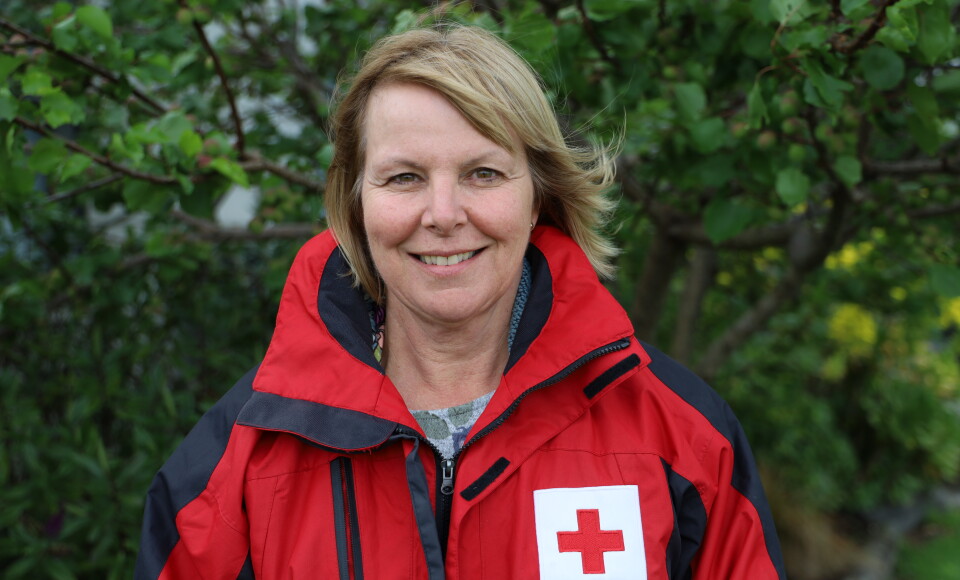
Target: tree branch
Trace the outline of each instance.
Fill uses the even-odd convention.
[[[680,303],[670,354],[680,362],[686,364],[690,362],[693,352],[697,325],[702,309],[703,300],[714,279],[717,261],[715,248],[701,246],[694,251]]]
[[[62,141],[68,149],[85,156],[97,163],[123,175],[157,184],[169,185],[178,183],[174,177],[167,175],[159,175],[142,172],[117,163],[105,156],[93,152],[85,148],[74,141],[61,136],[42,126],[17,116],[13,121],[21,126],[39,133],[47,137]]]
[[[737,235],[718,244],[714,244],[707,235],[702,222],[681,223],[670,226],[667,231],[670,236],[688,243],[703,246],[713,246],[724,249],[743,250],[753,250],[773,246],[786,246],[797,226],[797,221],[785,223],[755,228],[746,230]]]
[[[908,218],[915,219],[923,219],[947,216],[960,213],[960,202],[956,202],[951,204],[927,207],[905,212]]]
[[[939,159],[921,159],[897,161],[881,161],[863,160],[864,178],[885,175],[891,175],[907,177],[911,176],[942,173],[951,174],[960,174],[960,158],[949,159],[945,156]]]
[[[684,221],[677,210],[671,206],[655,199],[653,194],[639,183],[631,174],[633,163],[622,159],[618,159],[616,175],[623,194],[640,204],[643,210],[656,224],[665,228]]]
[[[773,290],[764,296],[750,309],[744,313],[722,334],[710,344],[698,365],[697,372],[708,381],[715,375],[733,352],[771,319],[783,306],[797,297],[807,274],[819,268],[843,235],[853,233],[854,227],[844,227],[851,198],[847,189],[836,185],[831,193],[832,204],[827,222],[820,235],[813,242],[813,247],[800,252],[791,251],[791,263],[785,275],[778,281]],[[796,236],[807,236],[810,230],[801,227],[796,230]]]
[[[87,183],[67,192],[56,194],[47,198],[44,202],[48,204],[60,202],[77,196],[92,190],[100,188],[115,182],[125,177],[122,173],[118,172],[103,178]]]
[[[0,17],[0,28],[5,28],[23,36],[32,44],[43,48],[47,51],[81,66],[110,82],[116,84],[123,84],[123,78],[100,66],[93,61],[85,57],[61,50],[50,42],[34,35],[30,32]],[[152,108],[156,113],[161,114],[166,112],[166,108],[141,90],[130,84],[131,91],[138,99]]]
[[[636,335],[642,340],[652,339],[658,325],[672,278],[682,261],[686,245],[668,236],[663,229],[658,227],[645,258],[642,272],[635,288],[634,298],[630,310],[630,316],[634,323]]]
[[[290,76],[293,80],[296,93],[305,102],[304,113],[312,120],[315,126],[322,127],[326,125],[326,118],[318,112],[321,104],[325,105],[329,103],[333,88],[324,86],[310,70],[303,60],[295,46],[295,41],[280,43],[280,51],[289,62]],[[255,22],[260,28],[256,35],[249,30],[250,19],[242,12],[238,16],[238,25],[235,33],[247,43],[247,56],[251,51],[260,59],[256,64],[264,69],[276,69],[280,64],[279,58],[264,48],[262,38],[274,38],[274,34],[270,32],[264,32],[264,22]],[[284,46],[293,44],[294,46],[285,50]]]
[[[241,156],[245,151],[245,138],[242,120],[240,117],[234,96],[229,84],[227,76],[219,56],[213,48],[208,39],[202,24],[198,20],[194,18],[192,22],[193,26],[204,49],[213,61],[217,75],[220,80],[226,96],[231,113],[231,117],[233,121],[236,138],[235,148]],[[185,0],[181,0],[181,6],[188,8]]]
[[[307,239],[320,232],[322,228],[319,224],[293,223],[278,224],[260,231],[255,231],[245,228],[221,226],[213,221],[193,216],[181,210],[171,210],[171,216],[193,229],[199,238],[210,241],[244,240],[287,239]]]
[[[616,70],[620,71],[620,65],[619,61],[611,56],[604,45],[587,13],[583,0],[576,0],[576,4],[577,8],[580,13],[583,20],[583,27],[590,42],[599,53],[602,59],[609,64]]]
[[[865,47],[876,35],[886,22],[886,9],[896,3],[900,0],[885,0],[874,15],[870,24],[865,31],[850,43],[843,45],[835,44],[834,49],[844,54],[851,54]]]
[[[251,151],[246,154],[241,164],[242,168],[248,172],[265,171],[281,178],[288,182],[306,187],[310,190],[317,192],[323,192],[325,185],[324,181],[317,180],[298,172],[292,170],[261,157],[257,151]]]

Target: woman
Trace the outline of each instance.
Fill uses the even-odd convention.
[[[660,353],[635,341],[629,319],[597,278],[608,275],[613,248],[596,232],[610,206],[602,195],[612,180],[612,161],[601,151],[574,149],[566,143],[535,76],[512,50],[489,33],[465,27],[436,27],[385,38],[368,53],[334,117],[335,155],[330,169],[326,199],[331,230],[306,243],[291,269],[278,314],[277,327],[264,361],[209,411],[159,473],[149,492],[137,578],[193,578],[784,578],[778,543],[749,448],[730,409],[701,381]]]

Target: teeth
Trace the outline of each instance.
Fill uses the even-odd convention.
[[[420,261],[430,265],[448,266],[457,264],[476,255],[477,251],[471,251],[448,256],[419,255]]]

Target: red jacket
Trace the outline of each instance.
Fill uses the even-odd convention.
[[[598,281],[582,251],[555,228],[537,227],[528,253],[533,283],[502,381],[454,462],[440,462],[396,390],[372,355],[369,311],[344,274],[346,266],[330,232],[308,241],[294,262],[282,297],[275,334],[261,366],[248,374],[204,416],[157,475],[148,495],[136,578],[217,579],[249,578],[488,579],[533,578],[784,579],[778,541],[750,450],[733,412],[704,382],[659,352],[635,341],[627,315]]]

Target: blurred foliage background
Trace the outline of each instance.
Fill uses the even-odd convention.
[[[4,578],[129,578],[136,552],[143,495],[155,471],[204,410],[261,357],[269,340],[284,275],[298,246],[323,227],[322,190],[331,147],[324,129],[338,78],[376,38],[439,14],[500,33],[537,68],[573,138],[606,142],[623,137],[617,194],[622,200],[612,233],[624,250],[612,289],[632,315],[639,337],[655,342],[706,377],[729,400],[745,425],[765,474],[792,578],[956,578],[960,537],[960,337],[960,64],[957,34],[959,0],[492,0],[454,3],[387,0],[151,0],[140,2],[4,0],[0,13],[0,563]]]

